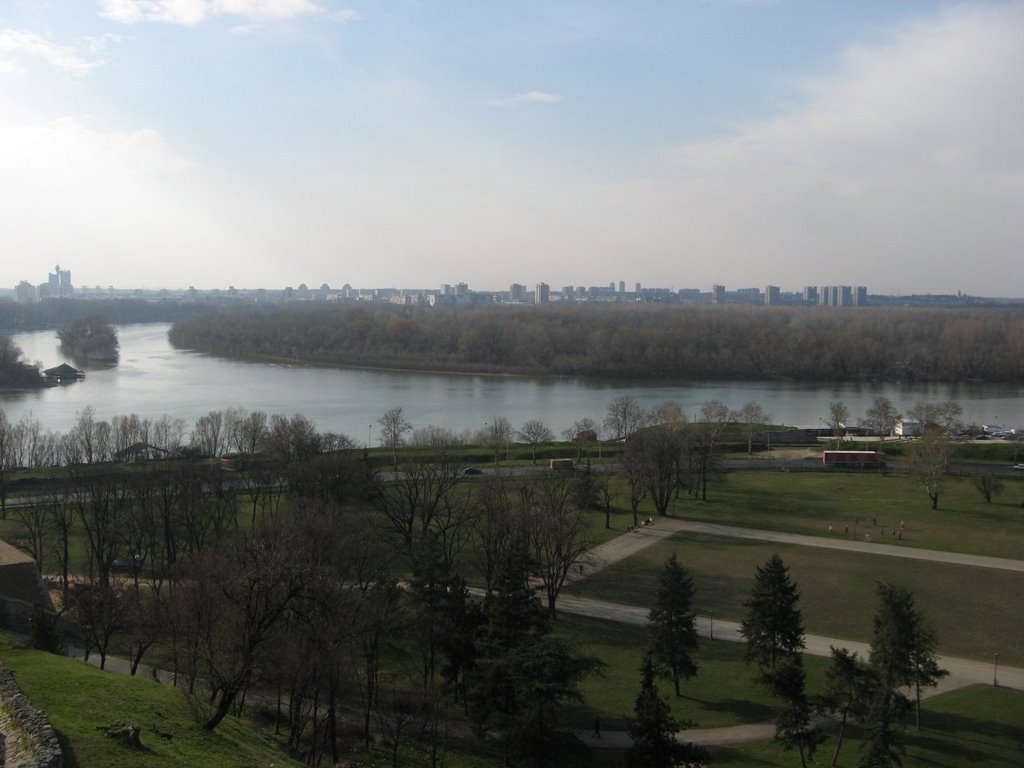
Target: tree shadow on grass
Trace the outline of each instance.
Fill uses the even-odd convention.
[[[1024,764],[1024,726],[978,718],[956,713],[930,712],[925,715],[926,722],[920,731],[911,727],[907,731],[907,742],[909,746],[957,756],[975,762],[993,759],[993,750],[999,750],[1005,753],[1008,766]]]
[[[709,746],[708,750],[711,757],[711,764],[723,764],[749,766],[753,767],[764,766],[768,768],[774,768],[778,765],[775,761],[729,747],[719,746]]]
[[[686,699],[698,704],[702,710],[707,712],[735,714],[742,722],[753,723],[760,723],[774,720],[777,713],[775,709],[767,705],[740,699],[729,699],[705,700],[694,697],[684,696],[680,699]],[[698,720],[697,727],[701,727]]]

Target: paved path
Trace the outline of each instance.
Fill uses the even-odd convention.
[[[1024,560],[990,557],[870,542],[862,539],[854,539],[838,534],[831,536],[816,536],[681,520],[672,518],[658,518],[653,525],[640,527],[632,532],[621,535],[591,550],[584,562],[584,576],[627,557],[676,533],[686,532],[838,550],[1018,572],[1024,572]],[[581,575],[577,572],[573,576],[578,579]]]
[[[569,582],[577,581],[680,532],[689,532],[866,553],[978,567],[1024,572],[1024,561],[968,555],[874,543],[842,537],[830,538],[679,520],[659,517],[654,523],[617,537],[591,550],[582,562],[582,568],[571,574]],[[922,692],[922,697],[929,697],[974,684],[992,684],[1024,691],[1024,669],[947,656],[938,656],[938,664],[950,673],[935,687]],[[615,603],[562,593],[557,600],[558,611],[638,625],[646,623],[649,608]],[[773,739],[775,732],[773,723],[755,723],[726,728],[692,729],[678,734],[679,739],[705,745],[721,745]],[[806,653],[819,656],[830,656],[832,646],[843,647],[865,659],[869,656],[869,643],[814,635],[805,635]],[[697,620],[699,634],[710,639],[743,642],[738,623],[700,615]],[[626,732],[603,732],[599,738],[588,732],[579,732],[578,736],[591,747],[627,749],[631,742]]]

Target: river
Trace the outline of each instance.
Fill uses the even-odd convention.
[[[0,393],[0,406],[13,422],[30,413],[45,429],[66,433],[82,409],[91,404],[100,419],[129,414],[155,419],[165,414],[192,422],[209,411],[235,407],[288,416],[303,414],[321,430],[344,433],[360,444],[373,443],[379,417],[397,405],[414,427],[444,426],[458,433],[479,430],[496,417],[506,417],[515,429],[531,418],[544,421],[557,435],[583,416],[601,422],[612,400],[629,394],[647,408],[672,400],[692,417],[704,402],[717,398],[732,409],[756,401],[776,423],[808,427],[819,427],[828,415],[830,401],[843,400],[855,423],[877,395],[885,395],[904,411],[920,400],[955,400],[962,406],[964,422],[1024,427],[1024,386],[965,384],[916,384],[769,382],[590,381],[576,378],[458,375],[342,369],[231,360],[173,348],[167,338],[167,323],[119,326],[120,362],[114,367],[86,366],[85,380],[38,391]],[[53,330],[13,335],[29,361],[40,361],[46,369],[65,361]]]

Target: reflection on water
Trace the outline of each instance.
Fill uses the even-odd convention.
[[[414,426],[441,425],[458,432],[479,429],[495,417],[505,416],[516,427],[530,419],[541,419],[558,434],[583,416],[600,422],[613,398],[631,394],[646,408],[673,400],[691,417],[707,400],[718,399],[733,409],[755,400],[777,423],[818,427],[827,416],[830,401],[843,400],[854,419],[864,412],[876,395],[885,395],[904,411],[920,400],[956,400],[963,406],[965,422],[1024,426],[1024,386],[980,385],[772,382],[707,382],[693,383],[637,381],[593,382],[570,378],[538,378],[349,370],[229,360],[173,349],[167,339],[168,324],[120,326],[120,363],[114,367],[82,362],[87,377],[76,384],[29,392],[0,392],[0,405],[13,420],[30,411],[48,429],[66,432],[82,409],[91,404],[100,418],[133,413],[154,419],[165,413],[191,422],[210,411],[234,407],[292,416],[299,413],[311,419],[321,430],[341,432],[362,443],[376,428],[376,420],[391,407],[400,406]],[[14,335],[26,358],[50,368],[68,359],[60,353],[55,331],[43,331]]]

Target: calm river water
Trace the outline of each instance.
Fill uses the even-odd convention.
[[[583,416],[601,422],[609,404],[618,396],[631,395],[647,408],[671,400],[692,416],[704,402],[716,398],[735,409],[752,400],[760,404],[775,422],[816,428],[827,415],[830,401],[843,400],[855,421],[878,394],[886,395],[903,411],[921,400],[955,400],[961,404],[966,423],[1024,426],[1024,385],[917,385],[768,382],[594,382],[574,378],[455,375],[336,369],[229,360],[175,349],[169,344],[166,324],[120,326],[121,362],[112,368],[83,365],[88,377],[77,383],[37,391],[0,393],[0,406],[12,421],[30,413],[47,429],[66,433],[82,409],[91,404],[100,419],[128,413],[155,419],[166,413],[191,423],[209,411],[237,407],[288,416],[301,414],[312,420],[320,430],[345,433],[358,443],[375,442],[378,417],[398,405],[415,428],[438,424],[456,432],[480,430],[489,420],[504,416],[517,428],[529,419],[542,419],[557,435]],[[14,335],[28,360],[41,362],[46,369],[65,361],[53,330]]]

